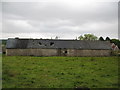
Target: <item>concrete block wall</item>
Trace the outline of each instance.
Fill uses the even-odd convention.
[[[57,50],[55,49],[6,49],[6,55],[11,56],[57,56]]]
[[[111,56],[111,50],[85,50],[71,49],[59,49],[61,50],[57,49],[6,49],[6,55],[11,56]]]

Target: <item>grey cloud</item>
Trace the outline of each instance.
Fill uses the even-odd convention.
[[[42,2],[36,3],[32,2],[16,2],[18,3],[13,2],[9,3],[10,2],[4,2],[3,5],[3,33],[7,35],[3,37],[7,37],[9,33],[13,33],[17,34],[22,33],[26,33],[26,35],[31,32],[32,33],[43,33],[49,37],[57,35],[59,36],[59,35],[65,38],[71,37],[72,38],[81,34],[88,33],[93,33],[98,35],[105,36],[106,32],[110,32],[112,33],[107,33],[108,35],[109,36],[117,38],[117,27],[116,29],[117,23],[117,3],[113,2],[99,3],[91,3],[84,6],[79,6],[79,4],[77,8],[74,4],[72,7],[66,3],[60,2],[62,3],[54,2]],[[114,35],[110,34],[113,33],[114,33]]]
[[[36,4],[37,3],[4,3],[3,6],[3,12],[5,12],[5,14],[14,14],[20,16],[22,16],[28,19],[39,20],[46,20],[54,18],[69,19],[77,20],[82,21],[86,21],[91,19],[92,20],[111,20],[115,18],[117,14],[116,15],[117,7],[117,3],[94,3],[96,4],[95,6],[91,4],[89,6],[85,6],[78,9],[79,10],[71,9],[71,8],[66,6],[59,3],[52,3],[48,2],[50,3],[45,4],[45,7],[44,4],[42,3],[37,4],[38,6],[37,8]],[[43,4],[44,7],[42,7],[42,4]],[[40,5],[41,7],[39,7]]]

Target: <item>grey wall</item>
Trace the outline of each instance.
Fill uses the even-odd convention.
[[[23,56],[31,56],[29,55],[34,56],[110,56],[111,54],[111,50],[84,50],[70,49],[6,49],[6,55],[10,56],[14,56],[18,55]]]
[[[30,56],[28,55],[35,56],[56,56],[57,54],[57,50],[55,49],[6,49],[6,55],[11,56],[19,55],[24,56]]]
[[[66,56],[110,56],[111,54],[111,50],[80,50],[68,49],[68,55]]]

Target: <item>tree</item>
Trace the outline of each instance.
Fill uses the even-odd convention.
[[[105,40],[107,41],[110,41],[110,38],[108,37],[107,36]]]
[[[104,41],[103,37],[100,37],[99,39],[100,41]]]
[[[82,35],[77,38],[80,40],[84,40],[84,37]]]
[[[82,36],[82,35],[77,38],[80,40],[97,40],[98,38],[98,37],[92,34],[84,34],[84,36]]]

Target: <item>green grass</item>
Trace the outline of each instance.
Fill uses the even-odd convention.
[[[118,57],[40,57],[20,56],[6,56],[4,55],[2,59],[3,67],[2,65],[3,73],[3,78],[2,76],[3,82],[3,88],[77,88],[75,87],[84,88],[118,88]]]

